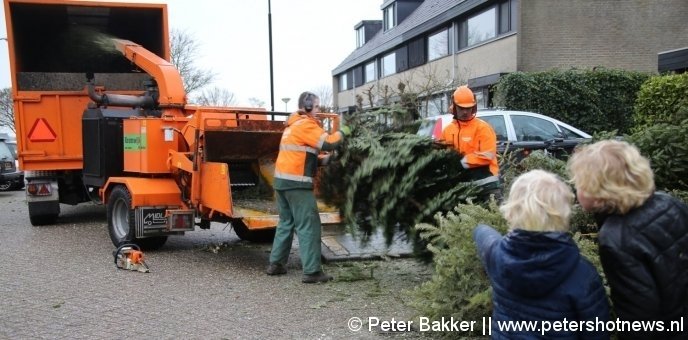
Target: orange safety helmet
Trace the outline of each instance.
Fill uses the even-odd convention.
[[[466,108],[470,108],[476,106],[475,96],[472,90],[467,87],[467,85],[463,85],[458,87],[453,94],[453,100],[454,104],[460,107]]]

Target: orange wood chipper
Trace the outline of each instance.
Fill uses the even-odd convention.
[[[76,204],[93,201],[106,205],[108,229],[113,244],[134,243],[146,248],[155,248],[163,245],[169,235],[183,234],[196,228],[209,228],[212,221],[231,223],[238,236],[250,240],[271,238],[278,219],[271,188],[272,174],[284,123],[275,119],[276,113],[253,108],[202,107],[188,104],[181,76],[170,60],[166,5],[67,0],[4,0],[7,27],[20,167],[25,171],[27,200],[30,220],[34,226],[57,222],[61,204]],[[335,212],[322,212],[322,223],[339,223],[339,215]],[[338,115],[325,114],[320,117],[333,129],[338,129]]]

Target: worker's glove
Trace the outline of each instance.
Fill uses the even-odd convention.
[[[341,133],[345,136],[350,136],[351,134],[351,128],[349,126],[343,125],[340,128]]]
[[[466,156],[463,156],[461,159],[461,164],[464,169],[468,169],[469,167],[469,165],[468,165]]]
[[[432,144],[435,148],[442,149],[450,147],[452,147],[452,145],[444,140],[434,139],[432,140]]]

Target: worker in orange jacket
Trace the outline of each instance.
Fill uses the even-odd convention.
[[[463,167],[471,172],[471,177],[474,181],[473,183],[482,187],[485,193],[494,194],[500,200],[501,194],[499,180],[499,168],[496,149],[496,135],[492,127],[484,121],[476,117],[477,111],[477,104],[475,94],[464,84],[458,87],[453,94],[450,109],[454,118],[451,124],[444,128],[439,141],[453,146],[462,156],[461,163]]]
[[[319,120],[314,117],[319,111],[319,99],[314,93],[304,92],[299,97],[298,104],[299,110],[288,117],[287,127],[283,133],[275,169],[273,186],[276,192],[280,218],[276,231],[270,256],[270,262],[266,271],[268,275],[280,275],[286,273],[286,265],[291,248],[294,232],[296,232],[299,242],[299,248],[303,271],[302,283],[328,282],[333,277],[322,272],[321,259],[321,224],[313,187],[321,150],[332,150],[344,139],[344,132],[349,132],[348,127],[343,126],[341,131],[330,134],[323,129]]]

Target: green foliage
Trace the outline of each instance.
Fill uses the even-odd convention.
[[[610,131],[600,131],[593,134],[592,137],[591,141],[588,143],[594,143],[599,141],[606,140],[616,139],[618,135],[618,130],[614,130]]]
[[[352,128],[352,135],[346,139],[338,153],[337,160],[322,171],[319,181],[319,194],[326,203],[339,207],[343,218],[352,233],[363,232],[363,242],[378,229],[382,229],[387,242],[391,243],[399,230],[416,240],[412,226],[420,222],[430,220],[439,211],[447,211],[475,194],[475,188],[468,183],[468,172],[463,169],[460,163],[460,155],[452,149],[435,144],[431,139],[413,134],[385,131],[386,125],[382,124],[372,115],[361,114],[350,118],[346,124]]]
[[[491,315],[491,296],[490,283],[479,260],[472,234],[475,227],[480,223],[492,226],[504,234],[508,228],[495,201],[486,206],[460,204],[452,211],[445,216],[437,215],[435,225],[420,224],[415,227],[420,231],[420,237],[428,242],[428,248],[433,254],[434,273],[431,280],[418,287],[413,293],[412,305],[416,308],[420,315],[426,316],[434,320],[439,320],[443,317],[452,317],[463,320],[478,320],[482,317]],[[593,263],[599,273],[603,274],[595,241],[597,227],[591,214],[585,212],[575,204],[571,219],[571,229],[574,241],[578,244],[581,254]],[[515,178],[522,173],[536,169],[542,169],[558,175],[567,182],[566,165],[564,161],[551,157],[539,150],[518,162],[509,159],[508,154],[501,158],[510,163],[503,173],[504,185],[506,191]],[[456,334],[437,334],[437,336],[452,337]],[[466,334],[466,336],[476,336],[480,334]]]
[[[506,232],[506,223],[499,213],[495,204],[486,207],[475,205],[460,204],[445,216],[436,215],[436,225],[420,224],[416,226],[422,238],[429,242],[428,248],[434,253],[434,272],[430,281],[426,282],[414,290],[412,304],[420,315],[428,317],[433,320],[452,317],[461,320],[478,320],[482,317],[491,315],[491,298],[489,281],[479,260],[472,234],[476,225],[480,223],[490,225],[502,232]],[[468,336],[476,336],[480,334],[464,334]],[[442,334],[448,337],[452,334]]]
[[[673,189],[673,190],[668,191],[669,194],[677,198],[682,201],[686,204],[688,204],[688,191],[685,191]]]
[[[639,132],[649,126],[661,123],[672,123],[688,119],[688,73],[683,73],[685,74],[657,76],[651,78],[643,84],[639,90],[635,104],[633,118],[634,125],[633,132]]]
[[[685,177],[688,172],[688,119],[675,124],[666,124],[662,123],[648,127],[631,135],[626,137],[627,141],[637,146],[642,154],[649,159],[655,175],[655,183],[657,188],[663,190],[674,190],[688,191],[688,182]]]
[[[445,216],[438,215],[435,225],[421,224],[416,226],[422,238],[427,240],[429,249],[433,252],[434,272],[430,280],[412,291],[412,304],[420,315],[427,316],[434,320],[450,317],[465,320],[477,320],[491,314],[491,293],[489,281],[478,258],[471,231],[480,223],[491,225],[502,232],[506,232],[506,224],[494,203],[487,207],[461,204]],[[688,119],[680,123],[672,125],[662,124],[649,127],[642,131],[622,138],[638,146],[643,155],[650,158],[658,188],[666,190],[676,197],[688,203],[688,192],[685,177],[688,160],[688,130]],[[582,255],[590,261],[596,268],[606,286],[606,279],[600,262],[596,240],[598,228],[592,215],[583,211],[579,205],[575,205],[571,218],[571,231]],[[567,182],[566,162],[547,156],[542,151],[537,151],[517,163],[507,155],[502,156],[503,175],[505,191],[507,190],[515,178],[522,173],[535,169],[543,169],[557,174]],[[617,137],[616,131],[599,133],[594,136],[593,140],[612,139]],[[455,337],[457,334],[435,334],[436,336]],[[477,336],[480,334],[466,334],[466,336]]]
[[[477,255],[477,250],[472,236],[474,228],[479,224],[490,225],[502,233],[508,232],[506,222],[501,215],[496,204],[493,202],[486,207],[478,205],[460,204],[445,216],[437,215],[435,225],[421,224],[416,226],[422,238],[430,242],[428,247],[434,254],[434,272],[431,279],[415,289],[412,293],[411,303],[420,315],[428,317],[433,320],[452,317],[462,320],[479,320],[483,317],[491,315],[492,311],[490,282]],[[602,273],[602,269],[593,235],[576,232],[573,237],[583,255]],[[439,333],[436,336],[455,337],[457,334]],[[466,333],[461,336],[477,336],[481,333]]]
[[[525,172],[536,169],[540,169],[548,171],[558,175],[560,178],[566,178],[566,162],[548,155],[541,150],[536,150],[529,155],[518,162],[512,161],[502,174],[502,179],[504,183],[504,188],[508,190],[508,189],[515,178],[519,175]]]
[[[636,94],[642,83],[647,79],[648,75],[636,72],[604,69],[586,70],[572,70],[567,71],[555,70],[533,73],[515,72],[502,77],[496,89],[495,105],[509,109],[538,112],[566,122],[588,132],[617,129],[623,133],[629,130]]]

